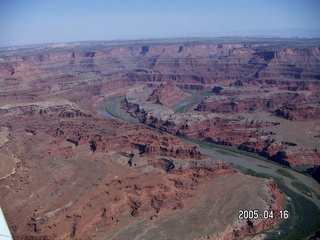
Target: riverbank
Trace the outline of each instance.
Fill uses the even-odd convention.
[[[242,173],[258,177],[275,179],[280,189],[287,195],[289,200],[286,206],[290,214],[290,219],[283,220],[279,226],[278,230],[267,233],[272,237],[277,237],[277,239],[292,239],[292,237],[304,237],[312,234],[320,228],[319,224],[320,220],[320,200],[316,194],[320,191],[320,186],[314,179],[301,173],[285,167],[260,156],[257,156],[251,153],[243,153],[238,150],[236,152],[229,149],[208,143],[204,143],[198,140],[183,138],[179,138],[183,143],[189,145],[194,145],[198,146],[202,154],[206,155],[214,161],[221,161],[221,160],[229,162]],[[109,115],[128,121],[124,112],[126,112],[118,107],[123,96],[111,101],[105,108]],[[309,196],[294,185],[298,181],[312,190]],[[284,175],[281,169],[286,169],[288,174]]]

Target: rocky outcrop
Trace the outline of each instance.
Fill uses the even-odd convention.
[[[86,123],[74,124],[76,123],[61,123],[56,126],[52,126],[51,129],[46,130],[45,133],[51,136],[71,142],[76,142],[76,146],[88,146],[88,149],[96,153],[103,152],[127,149],[138,149],[142,156],[163,156],[180,158],[187,159],[185,158],[201,159],[202,155],[197,147],[191,147],[182,145],[178,139],[171,135],[166,133],[156,134],[151,131],[139,126],[136,127],[130,131],[123,132],[121,129],[121,125],[117,125],[116,130],[111,135],[104,132],[102,126],[98,127],[93,121],[91,125],[87,119]]]
[[[320,108],[318,107],[306,106],[286,105],[280,108],[275,111],[277,116],[282,117],[289,120],[293,121],[294,120],[316,119],[320,119]]]
[[[320,154],[318,149],[296,149],[294,150],[289,150],[281,151],[277,152],[277,154],[271,157],[271,159],[292,167],[303,165],[309,166],[320,165]]]
[[[140,153],[141,153],[143,157],[144,155],[149,156],[157,156],[157,155],[173,157],[178,158],[191,158],[200,159],[201,155],[200,150],[196,147],[189,148],[187,147],[178,147],[174,144],[165,143],[163,144],[164,146],[159,145],[156,143],[154,144],[137,144],[139,148]]]
[[[48,116],[54,116],[62,118],[86,117],[92,117],[92,115],[84,112],[78,109],[74,109],[71,105],[51,106],[31,105],[27,105],[25,106],[18,106],[6,107],[2,107],[2,112],[6,114],[13,114],[22,116],[23,118],[28,117],[32,117],[38,115],[43,116],[47,115]]]
[[[275,108],[274,107],[274,106],[279,103],[276,103],[271,99],[247,98],[249,99],[242,100],[234,98],[229,101],[222,101],[206,102],[202,102],[197,106],[196,110],[199,111],[218,113],[232,113],[247,112],[268,111]]]
[[[154,90],[152,94],[149,96],[148,101],[155,103],[161,104],[169,108],[181,102],[189,96],[184,92],[172,84],[165,84]]]
[[[264,111],[267,112],[276,112],[277,116],[284,117],[288,119],[287,112],[290,111],[286,109],[290,105],[292,110],[296,104],[297,105],[297,109],[301,108],[300,115],[305,116],[305,119],[315,119],[317,115],[318,108],[305,105],[309,103],[313,105],[315,102],[319,100],[319,96],[317,94],[309,92],[305,94],[301,93],[295,93],[287,92],[279,94],[280,93],[270,93],[260,92],[254,93],[247,95],[241,90],[236,90],[232,88],[230,89],[220,89],[218,94],[211,97],[199,103],[195,109],[196,110],[202,112],[209,112],[226,114],[243,113],[248,113]],[[300,104],[304,104],[304,106],[299,106]],[[316,113],[311,114],[312,111]],[[310,114],[307,114],[308,111]]]

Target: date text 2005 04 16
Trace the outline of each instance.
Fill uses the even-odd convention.
[[[261,213],[260,214],[259,210],[239,210],[238,213],[238,219],[271,219],[269,218],[277,219],[275,218],[284,219],[288,219],[289,217],[289,211],[287,210],[280,210],[278,213],[280,214],[275,214],[273,210],[265,210]]]

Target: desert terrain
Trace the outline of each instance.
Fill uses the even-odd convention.
[[[277,234],[285,239],[293,228],[297,229],[304,221],[294,197],[308,207],[304,215],[309,218],[309,227],[301,234],[305,237],[311,236],[319,228],[317,215],[320,211],[320,174],[320,39],[294,39],[218,38],[214,39],[184,39],[126,42],[89,42],[58,45],[42,45],[0,49],[0,203],[14,239],[226,239],[250,237],[266,237]],[[274,211],[277,218],[239,219],[239,210]],[[240,157],[259,162],[260,168],[241,165]],[[287,219],[280,219],[280,212],[287,209],[292,216],[289,227]]]

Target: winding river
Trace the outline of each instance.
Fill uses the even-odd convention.
[[[320,194],[320,185],[312,178],[300,173],[290,169],[282,167],[276,164],[258,159],[249,157],[244,157],[240,155],[232,156],[220,153],[211,148],[207,148],[202,146],[199,146],[201,153],[208,156],[212,157],[214,161],[219,161],[221,160],[236,164],[259,173],[269,174],[269,175],[277,177],[283,179],[287,187],[293,191],[312,201],[320,208],[320,200],[314,196],[313,197],[304,195],[291,184],[294,181],[298,180],[307,186],[315,192]],[[294,176],[297,179],[291,179],[276,172],[279,169],[283,169],[287,172]]]
[[[313,193],[313,196],[308,196],[302,193],[294,187],[292,186],[292,182],[298,180],[304,184],[316,193],[320,193],[320,185],[312,178],[288,168],[285,168],[281,166],[268,161],[264,161],[259,159],[240,155],[241,154],[230,153],[232,154],[224,154],[219,152],[212,148],[197,144],[187,139],[182,139],[183,143],[185,144],[194,146],[195,145],[199,147],[201,153],[209,157],[214,161],[226,161],[254,171],[260,173],[268,174],[275,177],[282,178],[287,187],[296,193],[308,199],[317,205],[320,210],[320,200]],[[115,108],[108,108],[108,113],[106,110],[106,105],[102,106],[102,105],[97,108],[98,113],[104,116],[114,118],[116,117],[128,122],[127,114],[128,115],[125,111],[120,108],[116,108],[116,111],[116,112],[109,111]],[[279,169],[283,169],[287,172],[294,176],[295,179],[291,179],[276,172]],[[123,110],[123,119],[121,116],[122,114],[118,114]],[[109,100],[109,102],[105,104],[111,104]],[[228,152],[227,149],[223,151]]]

